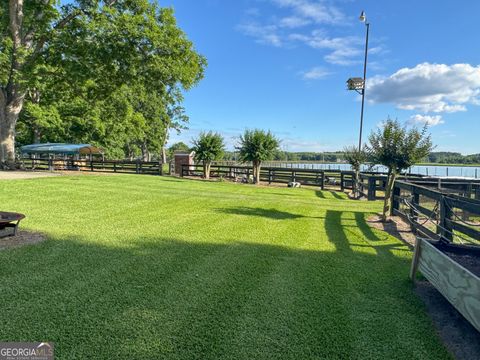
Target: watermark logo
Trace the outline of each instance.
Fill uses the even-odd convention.
[[[54,344],[50,342],[0,342],[0,360],[54,360]]]

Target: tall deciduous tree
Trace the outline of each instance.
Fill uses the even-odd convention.
[[[124,85],[135,87],[139,86],[164,100],[162,107],[171,112],[178,108],[182,92],[191,88],[202,78],[206,60],[194,51],[193,45],[177,26],[172,10],[160,8],[154,3],[147,0],[77,0],[61,7],[56,0],[7,0],[0,3],[0,162],[13,162],[15,153],[15,133],[18,117],[31,90],[40,91],[40,99],[51,100],[44,103],[38,102],[39,106],[57,106],[61,92],[56,92],[56,97],[42,96],[41,92],[47,89],[41,85],[48,81],[62,84],[67,94],[74,98],[73,102],[88,109],[83,116],[94,115],[89,119],[81,119],[85,125],[99,125],[92,132],[101,133],[102,125],[98,123],[99,104],[107,99],[113,91]],[[164,122],[172,124],[172,115],[163,117]]]
[[[365,150],[374,163],[383,165],[388,168],[388,180],[383,209],[382,220],[386,221],[387,215],[390,210],[393,186],[397,175],[427,157],[433,148],[431,137],[427,132],[427,125],[421,131],[416,128],[408,129],[400,124],[397,120],[387,119],[377,131],[373,131],[369,137],[369,143],[365,148]]]
[[[198,137],[192,141],[193,145],[193,151],[195,151],[195,159],[202,161],[203,164],[204,176],[205,179],[209,179],[210,175],[210,169],[212,161],[219,160],[223,157],[225,145],[224,144],[223,137],[218,133],[210,132],[204,133],[203,131]]]
[[[243,135],[240,136],[240,143],[237,149],[239,152],[239,157],[242,162],[252,162],[253,166],[254,178],[256,184],[259,184],[260,180],[261,162],[273,159],[279,147],[279,140],[269,131],[265,131],[257,129],[254,130],[246,130]]]

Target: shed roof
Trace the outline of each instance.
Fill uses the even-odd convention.
[[[42,144],[36,144],[26,145],[21,147],[21,152],[29,154],[64,154],[68,155],[81,154],[100,154],[103,152],[100,148],[93,146],[89,144],[77,144],[55,143],[46,143]]]

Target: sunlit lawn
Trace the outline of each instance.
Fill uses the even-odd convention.
[[[365,221],[368,214],[380,210],[381,203],[348,201],[343,194],[303,189],[261,188],[245,185],[143,176],[82,176],[0,181],[1,210],[22,212],[28,215],[21,228],[47,233],[49,240],[43,243],[0,252],[0,341],[54,341],[57,359],[406,359],[440,359],[448,357],[408,279],[411,252],[398,241],[377,230],[371,230]]]

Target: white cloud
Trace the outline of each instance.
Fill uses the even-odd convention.
[[[345,15],[337,8],[320,1],[308,0],[271,0],[277,5],[284,8],[290,8],[298,18],[302,18],[307,19],[319,24],[338,24],[345,20]]]
[[[400,109],[421,111],[425,113],[430,112],[436,113],[466,111],[466,104],[480,104],[480,66],[473,66],[469,64],[457,64],[451,65],[423,63],[411,68],[403,68],[388,77],[376,77],[367,81],[367,98],[376,103],[393,103]]]
[[[280,20],[279,24],[281,27],[292,28],[298,28],[307,25],[311,23],[311,21],[305,18],[296,16],[289,16],[281,19]]]
[[[258,43],[266,44],[274,46],[279,47],[283,45],[283,41],[278,33],[278,27],[274,25],[262,25],[254,22],[249,23],[240,25],[239,24],[238,29],[247,35],[255,38]]]
[[[307,71],[301,73],[303,79],[308,80],[316,80],[321,79],[327,76],[331,73],[322,67],[315,67]]]
[[[267,0],[272,4],[276,5],[281,13],[262,20],[257,12],[250,16],[245,23],[236,27],[246,35],[255,38],[256,42],[273,46],[291,48],[299,43],[324,52],[324,59],[327,63],[345,66],[355,65],[363,63],[363,55],[365,40],[364,36],[330,36],[326,32],[324,27],[346,23],[346,15],[329,1],[321,0]],[[383,53],[384,49],[379,45],[370,47],[369,52],[372,55]]]
[[[288,39],[302,42],[315,49],[327,49],[333,51],[324,57],[325,61],[333,64],[342,65],[351,65],[361,62],[362,49],[358,46],[363,42],[360,38],[352,36],[348,37],[336,37],[332,38],[328,37],[320,30],[314,30],[308,35],[295,33],[290,35]]]
[[[417,114],[412,116],[411,116],[408,122],[413,125],[418,124],[431,126],[435,126],[441,124],[445,123],[444,122],[441,115],[436,115],[430,116],[432,115],[425,115]]]

